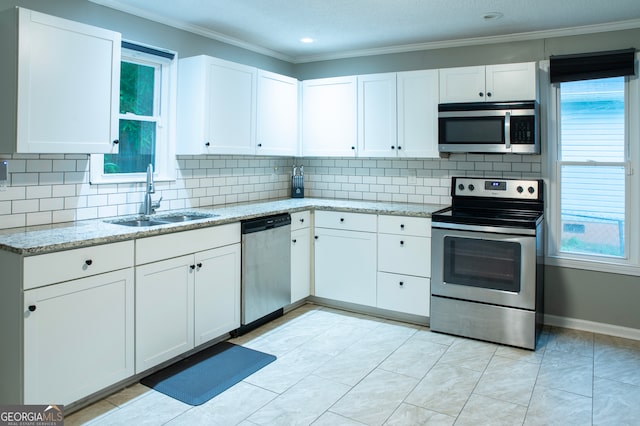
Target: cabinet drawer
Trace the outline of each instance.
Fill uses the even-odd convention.
[[[378,218],[378,232],[385,233],[403,235],[409,235],[425,237],[430,237],[431,233],[431,221],[429,218],[415,217],[400,216],[380,215]]]
[[[430,277],[431,253],[431,239],[423,237],[406,236],[387,234],[378,234],[378,270],[381,271],[426,277]]]
[[[240,242],[241,239],[240,222],[230,224],[192,230],[145,238],[136,240],[136,265],[143,264],[197,252]]]
[[[89,247],[28,257],[23,258],[24,282],[24,289],[28,289],[46,285],[94,275],[133,266],[134,246],[133,240],[116,243]]]
[[[296,230],[310,227],[311,218],[310,211],[304,211],[300,212],[291,213],[291,232]]]
[[[323,211],[315,211],[315,227],[351,230],[354,231],[373,232],[377,232],[377,216],[370,214],[353,213],[345,212]]]
[[[379,272],[377,282],[377,306],[381,308],[411,314],[423,316],[429,316],[430,290],[430,279],[426,278],[415,277]]]

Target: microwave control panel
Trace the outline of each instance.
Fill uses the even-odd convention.
[[[535,121],[533,116],[512,116],[510,126],[510,136],[512,144],[533,144],[535,141]]]

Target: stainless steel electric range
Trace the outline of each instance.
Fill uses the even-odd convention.
[[[452,205],[432,214],[432,270],[430,324],[431,330],[534,350],[542,325],[543,309],[543,246],[544,237],[543,214],[543,180],[507,179],[452,177]]]

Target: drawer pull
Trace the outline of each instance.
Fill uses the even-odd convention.
[[[36,305],[29,305],[28,308],[29,311],[32,312],[36,311]]]
[[[300,223],[304,223],[304,218],[301,218],[299,219]]]
[[[403,287],[404,283],[405,282],[400,281],[399,284],[400,287]]]
[[[405,225],[403,224],[401,224],[400,227],[403,231],[405,227]]]
[[[345,219],[344,218],[340,218],[340,222],[343,223]]]
[[[92,259],[87,259],[86,261],[85,259],[85,263],[87,266],[91,266],[93,262]]]
[[[402,239],[400,242],[401,247],[402,246],[404,245],[404,241]]]

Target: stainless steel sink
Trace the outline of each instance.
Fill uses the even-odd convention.
[[[115,224],[124,226],[135,227],[144,227],[160,225],[166,224],[168,222],[159,221],[155,220],[139,219],[134,219],[132,220],[114,221],[108,222]]]
[[[194,214],[188,213],[186,214],[178,214],[174,215],[162,216],[157,217],[157,220],[162,221],[173,223],[184,222],[209,218],[219,216],[214,214]]]
[[[195,213],[182,213],[170,214],[159,216],[155,216],[147,218],[125,219],[108,220],[107,222],[113,224],[132,227],[146,227],[164,225],[168,224],[188,222],[196,220],[212,218],[218,216],[217,214]]]

